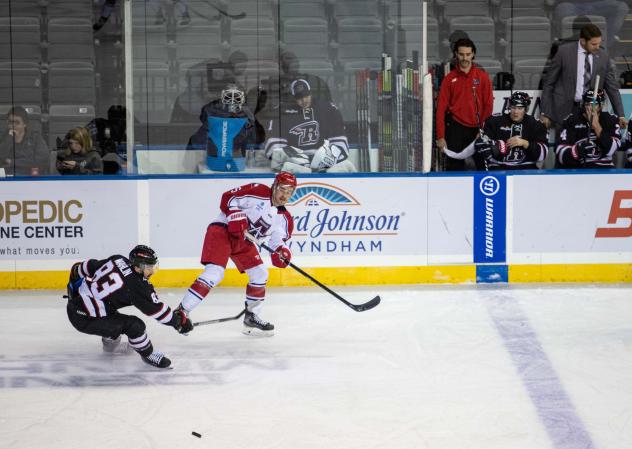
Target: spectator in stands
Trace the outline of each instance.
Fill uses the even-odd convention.
[[[556,166],[563,168],[614,168],[613,156],[620,146],[620,129],[617,117],[601,109],[605,99],[604,90],[599,89],[597,93],[591,90],[586,91],[582,97],[582,105],[581,110],[576,110],[563,121],[559,144],[556,149]]]
[[[606,19],[607,35],[607,48],[612,52],[613,45],[617,40],[619,32],[624,22],[626,16],[629,10],[629,6],[624,1],[616,0],[574,0],[570,1],[564,1],[557,4],[554,11],[554,17],[555,23],[560,24],[564,17],[584,15],[589,15],[602,16]]]
[[[494,114],[485,121],[482,135],[474,141],[474,149],[487,161],[488,170],[537,169],[537,163],[541,163],[545,160],[548,150],[548,145],[546,129],[542,123],[526,113],[532,101],[526,92],[515,91],[511,95],[509,102],[509,112]]]
[[[0,140],[0,167],[4,169],[6,174],[20,176],[36,176],[49,174],[50,160],[50,151],[39,133],[28,128],[28,114],[22,106],[14,106],[7,112],[7,132]]]
[[[555,127],[556,131],[560,130],[564,118],[574,111],[582,112],[580,108],[583,94],[586,90],[594,88],[597,76],[599,76],[599,84],[605,91],[616,114],[619,118],[619,124],[623,129],[627,126],[621,97],[612,66],[607,53],[600,47],[602,39],[600,30],[595,24],[587,24],[580,31],[579,41],[560,46],[552,60],[543,82],[543,90],[541,100],[541,112],[540,119],[547,128]]]
[[[446,155],[446,171],[452,171],[465,170],[465,160],[468,156],[462,152],[477,136],[484,120],[491,115],[493,108],[493,98],[491,80],[485,71],[474,64],[476,45],[469,39],[459,39],[455,44],[455,54],[458,64],[456,68],[446,75],[441,84],[437,105],[436,118],[437,147]],[[477,169],[484,170],[484,161],[479,155],[475,154],[474,159]]]
[[[107,113],[107,118],[95,118],[86,125],[95,149],[103,159],[104,167],[103,174],[115,174],[119,172],[121,168],[125,163],[119,155],[119,150],[125,154],[126,148],[119,149],[126,144],[126,108],[121,105],[111,105]]]
[[[103,170],[103,162],[98,152],[94,150],[88,129],[84,127],[79,127],[70,130],[67,135],[62,145],[62,149],[58,151],[56,167],[61,175],[85,175],[102,174]]]

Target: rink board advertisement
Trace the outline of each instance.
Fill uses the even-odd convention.
[[[115,251],[128,248],[137,240],[138,218],[136,195],[137,181],[127,181],[109,182],[64,180],[59,182],[51,181],[29,182],[0,182],[0,263],[5,267],[15,261],[34,260],[48,262],[61,259],[72,261],[83,258],[106,256]],[[65,266],[63,261],[59,266]]]
[[[474,211],[474,263],[506,263],[506,179],[504,174],[489,175],[485,173],[478,173],[473,177],[474,185],[473,193]]]
[[[367,256],[417,256],[424,264],[427,251],[426,229],[427,217],[427,181],[423,178],[379,178],[379,188],[376,188],[376,179],[359,178],[310,178],[301,180],[287,207],[294,219],[294,234],[288,245],[295,257],[318,258],[335,256],[341,258],[348,256],[361,258],[366,261]],[[253,181],[270,185],[272,179],[193,179],[187,180],[163,179],[150,181],[150,240],[159,245],[160,254],[168,258],[189,258],[198,260],[206,228],[220,213],[219,206],[221,195],[234,187]],[[169,203],[168,209],[162,206]]]
[[[418,283],[443,282],[450,283],[483,282],[480,270],[489,270],[485,276],[511,282],[583,281],[632,282],[632,175],[625,172],[567,172],[549,173],[499,173],[393,176],[303,177],[287,208],[295,219],[295,235],[289,243],[295,265],[310,269],[322,283],[339,284]],[[73,178],[0,181],[0,288],[63,288],[71,262],[126,252],[137,243],[152,245],[159,254],[161,270],[156,277],[158,287],[181,286],[195,278],[201,268],[199,258],[206,227],[218,216],[221,193],[253,181],[271,185],[272,175],[248,177],[172,177],[78,180]],[[271,269],[270,285],[309,285],[309,281],[292,270]],[[235,271],[230,264],[223,285],[243,285],[243,278],[232,277]],[[487,199],[494,196],[494,205],[490,210]],[[495,182],[482,182],[491,175]]]
[[[510,263],[562,263],[570,261],[575,263],[632,262],[632,176],[627,174],[593,174],[579,175],[514,176],[512,239]]]

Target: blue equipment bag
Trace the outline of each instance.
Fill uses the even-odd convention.
[[[208,116],[208,134],[209,144],[207,150],[207,165],[210,170],[234,172],[244,170],[246,165],[244,154],[245,148],[238,148],[235,144],[235,138],[240,135],[248,122],[248,118],[237,118]]]

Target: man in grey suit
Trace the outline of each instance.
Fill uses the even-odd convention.
[[[618,85],[615,80],[614,71],[606,51],[600,48],[602,38],[600,29],[595,24],[587,24],[581,28],[579,42],[562,44],[557,51],[543,80],[543,87],[540,119],[548,129],[552,126],[559,132],[563,120],[576,109],[580,107],[583,93],[588,90],[596,90],[602,87],[607,95],[621,127],[625,128],[627,124]],[[599,75],[599,86],[594,85]]]

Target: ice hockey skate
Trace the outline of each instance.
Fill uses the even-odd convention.
[[[243,331],[242,331],[245,335],[256,336],[268,337],[274,335],[274,325],[261,319],[256,313],[246,310],[246,311],[243,323]]]
[[[102,347],[104,353],[113,354],[126,354],[131,353],[131,348],[128,342],[121,342],[121,337],[120,335],[115,339],[108,338],[106,337],[102,337]]]
[[[169,368],[171,364],[171,360],[165,356],[162,352],[154,351],[148,356],[141,356],[142,360],[146,363],[155,367],[160,368]]]

